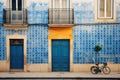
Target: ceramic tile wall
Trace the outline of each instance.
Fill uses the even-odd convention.
[[[103,48],[99,55],[99,63],[107,62],[120,63],[120,45],[119,47],[120,41],[120,24],[111,24],[105,23],[103,24],[99,23],[95,25],[75,25],[73,29],[74,41],[74,46],[73,44],[74,49],[73,54],[73,61],[75,64],[79,64],[94,63],[95,61],[95,53],[93,49],[96,44],[99,44],[103,46]],[[28,23],[31,24],[26,31],[18,31],[19,34],[23,34],[27,35],[27,63],[32,63],[30,64],[39,63],[48,63],[48,27],[46,24],[48,24],[48,6],[49,8],[48,0],[42,1],[44,0],[30,0],[28,1],[27,2],[27,9]],[[94,23],[94,16],[95,12],[94,7],[94,0],[72,0],[72,5],[74,9],[74,20],[75,24],[86,23]],[[13,34],[15,33],[15,31],[7,30],[5,30],[3,26],[0,26],[0,60],[5,60],[6,58],[6,41],[5,39],[6,35]],[[0,23],[4,22],[3,21],[3,11],[2,11],[5,6],[5,0],[1,0],[0,3]],[[120,0],[116,0],[116,2],[117,12],[116,10],[117,15],[116,22],[119,23],[120,23]],[[34,24],[43,24],[45,25],[32,25]]]
[[[40,63],[48,63],[48,25],[47,27],[48,21],[48,4],[46,2],[42,2],[42,0],[38,0],[38,2],[34,1],[36,0],[31,0],[30,2],[26,2],[28,3],[27,6],[27,13],[28,21],[29,25],[27,30],[23,30],[23,31],[21,30],[16,32],[12,30],[5,30],[4,26],[0,26],[0,60],[6,60],[6,35],[10,35],[16,33],[24,35],[27,35],[27,63],[33,64]],[[0,4],[0,22],[3,23],[3,17],[2,15],[5,2],[1,1]],[[32,25],[34,24],[40,24],[38,25]]]
[[[102,45],[103,48],[102,51],[99,52],[99,63],[108,62],[119,63],[120,61],[120,45],[119,47],[120,41],[120,28],[119,24],[100,24],[98,25],[85,25],[75,26],[73,33],[74,33],[74,53],[73,51],[74,55],[74,63],[94,63],[95,61],[95,55],[94,48],[96,44]]]
[[[94,21],[95,9],[94,11],[95,6],[94,4],[94,0],[86,0],[88,1],[82,0],[73,0],[74,16],[75,21],[74,19],[75,24],[83,24],[83,23],[87,25],[76,25],[73,30],[74,38],[74,56],[74,60],[73,58],[75,64],[93,63],[95,63],[95,54],[94,49],[93,49],[96,44],[98,44],[102,45],[103,48],[102,51],[99,52],[99,63],[108,62],[116,63],[120,63],[120,45],[119,47],[120,41],[120,24],[111,24],[105,23],[103,24],[99,23],[95,25],[88,25],[86,24],[88,23],[95,23]],[[116,5],[117,9],[116,13],[117,13],[116,17],[117,16],[116,22],[119,23],[120,21],[120,0],[117,0]]]
[[[27,63],[48,63],[48,27],[46,25],[36,26],[32,25],[31,27],[30,25],[26,31],[21,31],[21,30],[16,32],[12,30],[5,30],[3,26],[0,26],[0,60],[5,60],[6,58],[6,35],[11,35],[15,33],[21,34],[23,35],[27,35]]]
[[[27,7],[27,11],[28,23],[31,24],[48,24],[48,2],[42,2],[42,0],[40,0],[34,1],[36,0],[32,0],[28,2]]]

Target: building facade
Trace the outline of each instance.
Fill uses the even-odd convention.
[[[98,62],[101,64],[108,61],[110,67],[112,71],[120,71],[120,0],[0,0],[0,71],[22,71],[29,72],[33,71],[44,72],[62,72],[60,71],[67,72],[75,72],[90,71],[90,67],[95,64],[95,56],[94,47],[98,44],[102,46],[102,50],[99,53],[98,58]]]

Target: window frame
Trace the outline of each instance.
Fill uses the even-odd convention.
[[[55,0],[49,0],[49,10],[51,11],[49,12],[49,19],[50,21],[49,21],[49,24],[58,24],[58,25],[65,24],[66,25],[66,24],[73,24],[72,21],[73,18],[72,18],[73,16],[72,16],[73,12],[72,13],[73,9],[72,9],[72,0],[67,0],[67,6],[62,6],[62,5],[59,6],[54,6],[54,2]],[[66,22],[68,22],[68,23],[63,23],[63,20],[62,19],[63,19],[63,14],[57,14],[57,11],[59,11],[59,13],[62,13],[62,11],[64,12],[64,10],[67,10],[68,9],[68,12],[67,13],[70,15],[68,17],[66,16],[65,17],[67,17],[67,19],[69,19],[69,22],[67,21]],[[62,0],[58,0],[59,4],[62,4]],[[56,19],[56,17],[58,18],[58,23],[57,20],[55,20]],[[55,13],[56,15],[53,14]],[[69,11],[70,9],[71,11]],[[55,18],[54,16],[56,16]],[[55,23],[54,21],[56,21]],[[65,7],[66,7],[66,8]],[[54,15],[54,16],[53,15]]]
[[[53,3],[54,0],[49,0],[49,8],[54,8],[53,5],[54,1]],[[72,8],[72,0],[69,0],[69,8]],[[60,7],[61,9],[61,4]],[[62,2],[61,0],[60,2]]]
[[[12,0],[10,0],[10,7],[12,11],[21,11],[24,9],[24,0],[20,0],[23,1],[20,3],[23,5],[20,6],[21,8],[21,10],[19,10],[19,6],[18,2],[19,4],[19,0],[15,0],[16,2],[17,3],[13,3],[16,5],[15,10],[13,10],[13,5]]]
[[[107,7],[107,3],[106,5],[107,0],[104,0],[104,17],[100,17],[100,3],[101,5],[100,0],[98,0],[97,5],[98,3],[97,9],[98,7],[98,11],[97,15],[98,13],[98,18],[113,18],[114,14],[112,12],[114,10],[113,7],[115,5],[112,5],[114,1],[115,0],[111,0],[111,13],[111,17],[107,17],[107,9],[106,11]]]
[[[104,0],[105,1],[104,5],[105,4],[104,10],[105,9],[104,15],[105,14],[104,17],[100,17],[100,10],[99,10],[100,9],[100,0],[94,0],[95,1],[95,22],[116,22],[116,6],[115,5],[116,5],[116,0],[111,0],[112,2],[111,2],[111,17],[106,17],[107,16],[106,9],[108,9],[106,8],[107,5],[106,5],[106,2],[107,0]],[[113,5],[112,5],[113,4]],[[105,8],[106,8],[106,9]]]
[[[58,0],[59,2],[59,7],[57,8],[63,8],[62,2],[64,1],[62,0]],[[70,8],[70,0],[67,0],[67,7],[65,8]],[[52,6],[50,7],[55,8],[55,4],[54,6],[55,2],[55,0],[52,0]]]
[[[6,4],[6,8],[11,8],[10,4],[11,2],[11,0],[7,0]],[[22,6],[25,10],[26,8],[26,0],[22,0],[24,1],[22,2],[23,4]]]
[[[10,0],[10,8],[11,20],[11,24],[19,24],[23,22],[23,16],[24,4],[24,0],[21,0],[22,1],[21,4],[23,5],[20,6],[21,8],[21,10],[19,10],[19,3],[20,0],[15,0],[15,3],[13,2],[13,0]],[[15,9],[13,9],[13,5],[14,3],[15,5]],[[15,16],[16,14],[15,21],[14,18],[13,13]],[[19,19],[19,15],[21,15],[21,19]]]

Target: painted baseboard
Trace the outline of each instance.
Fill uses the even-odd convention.
[[[49,64],[26,64],[26,71],[29,72],[49,72]],[[90,67],[94,65],[95,64],[73,64],[72,66],[73,70],[72,68],[73,71],[71,72],[90,72]],[[0,72],[8,72],[9,70],[9,65],[6,60],[1,60],[0,63]],[[120,64],[114,64],[110,63],[107,65],[111,68],[111,72],[120,72]],[[101,67],[101,64],[100,65]]]
[[[48,64],[27,64],[26,67],[26,71],[29,72],[48,72]]]
[[[96,64],[73,64],[73,72],[90,72],[90,67]],[[119,72],[120,70],[120,64],[108,64],[109,68],[110,66],[111,72]],[[100,66],[102,65],[101,63]]]
[[[9,65],[6,60],[1,60],[0,63],[0,72],[4,72],[9,71]]]

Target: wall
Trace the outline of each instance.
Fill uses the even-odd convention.
[[[119,24],[105,23],[91,24],[89,25],[85,23],[95,23],[94,17],[95,13],[94,7],[95,8],[94,0],[72,0],[72,5],[74,9],[74,21],[75,25],[73,28],[74,41],[73,50],[73,61],[74,65],[73,71],[75,71],[80,68],[82,69],[85,65],[83,64],[91,64],[95,63],[95,53],[93,49],[96,44],[98,44],[102,45],[103,48],[99,55],[99,63],[107,62],[111,62],[116,64],[120,63],[120,45],[119,47],[120,41],[120,31]],[[31,70],[34,68],[31,68],[35,65],[34,69],[39,67],[38,66],[44,67],[40,65],[44,63],[46,67],[48,63],[48,36],[49,32],[47,24],[48,24],[48,14],[49,0],[27,0],[27,13],[28,21],[29,25],[27,30],[23,30],[23,31],[20,30],[16,32],[17,31],[9,30],[5,30],[4,26],[1,25],[2,22],[3,24],[3,8],[6,8],[6,0],[1,0],[0,3],[0,60],[4,62],[5,64],[6,58],[6,35],[8,35],[16,33],[24,35],[27,35],[27,57],[28,71],[37,71],[35,70]],[[116,5],[117,9],[116,14],[116,23],[119,23],[120,21],[120,0],[116,0]],[[81,66],[82,63],[83,65],[83,67],[79,67]],[[39,25],[34,25],[36,24],[41,24]],[[39,70],[40,71],[43,69]]]
[[[95,63],[95,53],[93,48],[94,48],[96,44],[98,44],[102,45],[103,48],[102,51],[99,52],[99,63],[108,62],[116,63],[120,63],[120,45],[119,47],[120,41],[120,29],[119,24],[101,23],[95,23],[95,5],[95,0],[86,0],[88,1],[82,0],[73,0],[73,4],[75,19],[74,21],[76,25],[75,26],[73,31],[74,37],[74,63],[77,64],[84,64]],[[119,23],[120,21],[120,0],[116,0],[116,5],[117,9],[116,14],[117,14],[116,23]]]
[[[29,25],[27,30],[20,30],[16,31],[10,30],[5,30],[5,27],[1,24],[0,27],[0,58],[1,62],[0,63],[4,63],[6,65],[7,65],[6,56],[6,37],[7,35],[11,35],[17,33],[20,35],[26,35],[27,37],[27,56],[26,54],[27,60],[26,58],[27,62],[27,66],[28,70],[26,71],[30,71],[29,69],[31,69],[31,65],[33,70],[30,70],[33,71],[37,71],[34,69],[38,69],[38,71],[48,71],[45,67],[48,65],[46,65],[48,62],[48,25],[47,27],[48,19],[48,4],[46,2],[42,2],[42,0],[40,0],[37,2],[33,0],[29,1],[31,2],[27,1],[27,13],[28,21]],[[6,2],[5,1],[1,1],[0,4],[0,23],[4,23],[3,22],[3,8],[7,7],[5,6]],[[36,67],[36,65],[33,67],[34,64],[38,64]],[[5,68],[7,69],[3,71],[7,71],[8,67]],[[39,70],[38,67],[39,67],[43,67]],[[36,24],[40,24],[40,25],[34,25]],[[4,65],[2,66],[6,67]],[[41,24],[39,23],[43,23]],[[42,64],[44,65],[41,65]],[[3,67],[2,68],[3,70]]]

